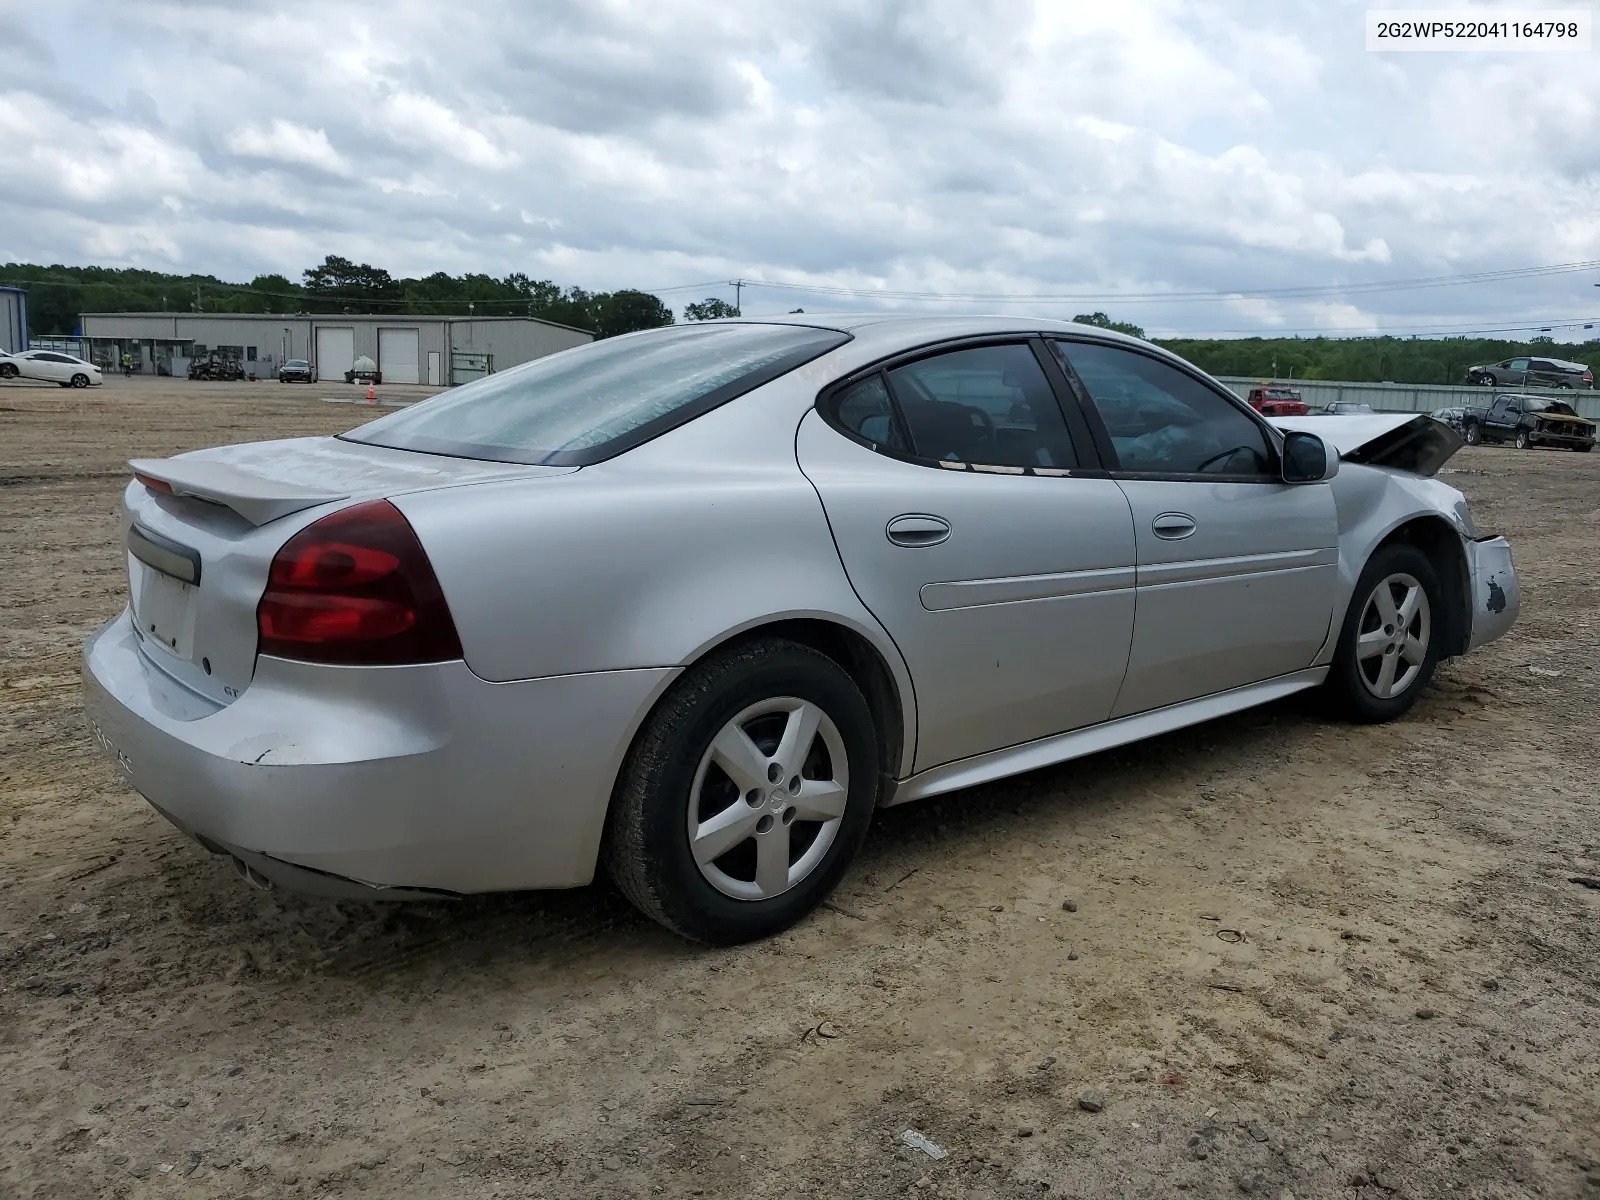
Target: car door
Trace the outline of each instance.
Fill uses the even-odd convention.
[[[1530,366],[1530,358],[1517,358],[1502,364],[1502,370],[1497,373],[1497,382],[1521,386],[1527,384]]]
[[[1516,396],[1498,396],[1495,401],[1486,422],[1498,434],[1509,435],[1514,432],[1520,421],[1522,414],[1522,404]]]
[[[1113,716],[1130,715],[1309,668],[1329,634],[1338,570],[1338,520],[1330,485],[1282,483],[1275,434],[1229,394],[1172,363],[1136,348],[1085,341],[1052,341],[1082,392],[1099,450],[1130,504],[1135,529],[1138,573],[1135,629],[1126,678],[1113,708]]]
[[[799,427],[798,461],[822,500],[845,569],[860,598],[889,632],[904,656],[915,690],[918,733],[915,770],[1100,722],[1108,717],[1125,672],[1133,628],[1135,543],[1128,501],[1112,479],[1082,472],[1094,455],[1082,413],[1061,407],[1062,377],[1041,342],[1019,339],[992,344],[963,344],[869,370],[828,391]]]
[[[22,356],[21,361],[24,375],[35,379],[60,382],[66,378],[63,365],[57,361],[59,356],[43,351],[34,351]]]

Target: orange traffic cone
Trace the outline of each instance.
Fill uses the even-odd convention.
[[[366,399],[369,404],[377,404],[377,399],[374,385],[369,380],[369,386]]]

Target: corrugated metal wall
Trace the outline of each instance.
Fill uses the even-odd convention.
[[[1305,402],[1315,410],[1333,402],[1366,403],[1378,412],[1430,412],[1439,408],[1485,404],[1489,397],[1499,392],[1519,391],[1559,398],[1571,402],[1581,416],[1600,419],[1600,393],[1592,390],[1572,390],[1529,388],[1491,388],[1462,385],[1424,385],[1307,380],[1279,380],[1273,382],[1298,390]],[[1243,399],[1252,388],[1263,386],[1260,378],[1217,377]]]
[[[492,354],[496,371],[592,340],[592,335],[531,319],[459,319],[419,316],[265,316],[250,314],[84,314],[82,321],[85,338],[153,341],[188,340],[209,350],[222,346],[256,347],[256,359],[245,362],[261,376],[273,374],[286,359],[316,359],[316,328],[351,328],[355,355],[371,357],[381,369],[379,329],[415,329],[418,334],[418,370],[426,382],[430,352],[437,355],[447,381],[452,348]]]
[[[453,350],[492,354],[496,371],[592,341],[592,335],[558,326],[523,320],[502,319],[452,320],[450,330]]]

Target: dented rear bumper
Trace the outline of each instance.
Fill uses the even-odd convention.
[[[1520,588],[1509,544],[1503,536],[1496,536],[1466,543],[1471,594],[1469,650],[1476,649],[1501,637],[1515,622],[1520,609]]]

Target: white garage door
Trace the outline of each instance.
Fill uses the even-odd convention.
[[[400,329],[380,328],[378,332],[379,360],[379,370],[385,383],[404,383],[415,384],[419,382],[418,341],[419,337],[417,329]]]
[[[316,331],[316,368],[318,380],[343,381],[346,372],[352,369],[354,361],[354,332],[352,328],[342,328],[318,327]]]

